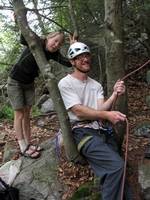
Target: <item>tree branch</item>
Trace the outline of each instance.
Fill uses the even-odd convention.
[[[1,65],[4,65],[9,66],[14,65],[9,63],[0,62]]]
[[[71,34],[73,33],[69,31],[61,25],[55,21],[39,13],[39,15],[48,20],[52,22],[61,28],[63,28],[61,29],[67,33]]]
[[[0,6],[0,10],[9,10],[13,11],[13,7],[5,6]]]
[[[68,5],[70,14],[71,20],[73,26],[74,32],[74,36],[78,41],[79,35],[79,34],[77,22],[75,16],[74,8],[73,7],[72,0],[69,0],[69,4]]]

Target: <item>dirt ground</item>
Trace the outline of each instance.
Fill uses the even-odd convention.
[[[144,154],[145,148],[149,141],[149,139],[142,137],[138,137],[134,135],[134,128],[142,121],[146,120],[150,120],[150,108],[147,107],[145,103],[145,98],[150,92],[150,86],[148,86],[145,80],[146,74],[146,69],[141,70],[143,71],[137,73],[128,79],[126,81],[128,96],[128,109],[129,131],[129,136],[128,155],[127,176],[130,183],[134,192],[135,200],[142,200],[142,196],[139,184],[138,183],[138,175],[137,170],[139,165],[143,162],[144,158]],[[68,192],[65,192],[64,197],[63,195],[63,200],[67,200],[78,187],[83,183],[89,180],[93,180],[93,173],[89,170],[88,166],[82,167],[84,166],[75,166],[70,163],[66,162],[64,151],[62,151],[61,158],[60,157],[59,177],[62,182],[69,187]],[[32,142],[41,142],[46,139],[54,137],[57,132],[59,128],[59,124],[55,112],[46,116],[41,116],[31,119],[32,127]],[[0,164],[2,162],[4,147],[6,143],[10,143],[17,147],[13,127],[13,123],[6,120],[1,122],[0,123],[0,132],[5,134],[4,139],[0,139]],[[42,124],[44,120],[44,125]]]

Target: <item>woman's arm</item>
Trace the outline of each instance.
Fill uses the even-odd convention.
[[[59,52],[58,53],[58,62],[63,65],[68,67],[72,67],[72,66],[69,60],[65,57]]]
[[[25,39],[23,35],[22,34],[21,32],[20,39],[20,43],[26,46],[28,46],[28,44]]]

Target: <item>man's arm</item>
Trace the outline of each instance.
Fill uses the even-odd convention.
[[[76,94],[71,86],[68,85],[70,84],[65,82],[67,81],[62,80],[64,81],[60,81],[58,85],[64,102],[66,109],[72,111],[79,119],[84,120],[107,120],[113,123],[114,124],[120,121],[125,121],[126,117],[125,115],[117,111],[111,111],[97,110],[87,106],[82,105],[82,103],[77,94]]]
[[[103,110],[107,111],[110,110],[113,104],[113,103],[117,97],[118,96],[120,96],[124,94],[125,92],[125,86],[123,81],[118,80],[115,84],[113,90],[114,90],[111,96],[104,102],[104,101],[103,99],[99,99],[98,102],[98,108],[99,110]]]
[[[124,114],[117,111],[106,111],[96,110],[92,108],[86,107],[88,106],[78,105],[75,105],[69,109],[74,113],[75,113],[76,116],[82,120],[107,120],[114,124],[115,124],[120,121],[125,121],[126,117],[126,115],[124,115]]]

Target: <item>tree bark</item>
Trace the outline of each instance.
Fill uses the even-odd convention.
[[[75,9],[73,8],[73,4],[72,0],[68,0],[70,1],[68,3],[70,4],[68,4],[70,16],[73,28],[75,38],[78,40],[79,36],[79,34],[77,22],[75,15]]]
[[[109,97],[112,92],[113,86],[116,81],[124,76],[125,72],[125,67],[124,69],[125,63],[124,55],[123,42],[123,30],[122,9],[122,0],[105,0],[105,32],[106,56],[106,64],[107,84],[107,89],[108,95]],[[116,109],[119,110],[124,113],[127,113],[127,95],[122,96],[124,97],[119,97],[119,98],[116,103]],[[123,131],[121,133],[125,132],[120,127],[118,131]],[[120,136],[122,142],[123,135],[122,133]]]
[[[81,157],[78,152],[72,136],[71,133],[71,127],[69,122],[68,115],[63,103],[57,84],[55,77],[51,72],[51,68],[49,63],[47,60],[43,51],[42,45],[39,38],[30,28],[27,21],[26,17],[26,13],[27,11],[22,0],[13,0],[13,5],[15,13],[17,17],[18,24],[23,35],[26,40],[33,55],[46,82],[47,82],[47,86],[50,93],[55,106],[56,111],[58,115],[58,117],[62,131],[64,141],[64,145],[67,158],[71,161],[79,162],[81,161]]]

